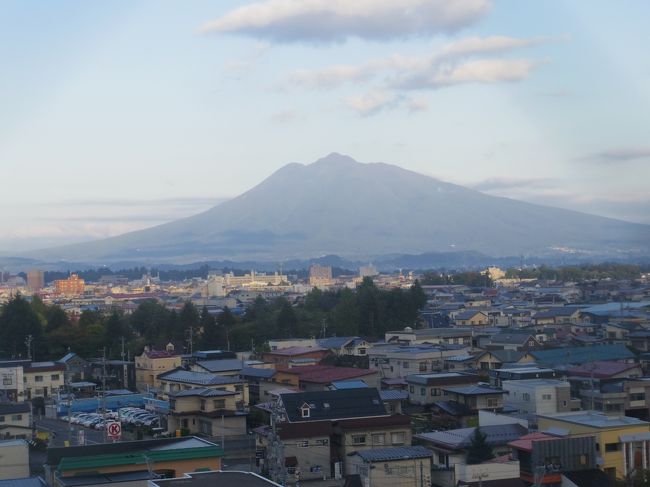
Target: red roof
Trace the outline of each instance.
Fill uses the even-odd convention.
[[[177,356],[177,354],[166,351],[158,350],[151,350],[149,351],[145,351],[144,353],[147,357],[151,359],[164,358],[169,358]]]
[[[327,352],[328,350],[318,347],[305,347],[295,346],[293,347],[289,347],[268,352],[265,352],[265,354],[275,355],[290,356],[302,355],[317,352]]]
[[[539,432],[535,432],[523,436],[519,439],[508,443],[508,446],[521,450],[532,451],[533,445],[533,441],[540,441],[556,439],[558,438],[547,434]]]
[[[595,362],[586,363],[579,366],[572,367],[567,369],[567,375],[574,376],[589,377],[593,374],[594,378],[608,378],[638,367],[636,364],[631,364],[618,362],[604,361],[593,361]],[[597,348],[595,353],[598,353]]]
[[[304,382],[321,383],[328,384],[334,381],[352,379],[378,373],[373,370],[348,367],[343,367],[324,365],[311,365],[309,366],[304,366],[287,369],[279,369],[278,372],[287,373],[297,375],[300,381]]]

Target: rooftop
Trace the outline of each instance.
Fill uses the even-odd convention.
[[[170,479],[152,480],[151,485],[162,487],[213,487],[226,486],[249,487],[280,487],[280,485],[252,472],[232,471],[211,471],[209,472],[194,472],[186,474],[184,477]]]
[[[382,462],[394,460],[403,460],[432,457],[433,453],[432,451],[422,446],[403,446],[405,447],[383,448],[379,448],[375,449],[358,451],[357,453],[365,462]]]
[[[549,415],[539,415],[539,417],[553,420],[566,422],[600,429],[630,426],[637,426],[648,425],[650,428],[650,423],[633,417],[623,416],[609,416],[596,411],[577,411],[579,412],[564,413]]]

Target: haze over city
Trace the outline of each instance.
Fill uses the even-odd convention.
[[[247,190],[289,162],[309,163],[335,150],[363,162],[381,161],[493,194],[641,223],[650,223],[648,127],[650,123],[650,61],[647,55],[649,6],[646,2],[532,2],[479,0],[390,2],[378,1],[341,2],[272,0],[261,2],[5,2],[0,20],[0,57],[5,67],[0,83],[0,159],[3,176],[0,223],[0,250],[15,252],[114,235],[191,215]]]

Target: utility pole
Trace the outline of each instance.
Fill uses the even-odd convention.
[[[187,340],[189,354],[192,355],[193,351],[194,328],[193,327],[189,327],[188,331],[187,329],[187,334],[188,336],[186,342]]]
[[[102,416],[104,423],[103,435],[104,439],[104,443],[106,443],[108,439],[108,430],[106,427],[106,364],[106,349],[107,348],[103,347],[102,352],[102,387],[101,400]]]
[[[267,457],[269,464],[269,472],[273,481],[282,485],[286,485],[286,473],[284,453],[284,446],[278,434],[277,427],[277,423],[280,418],[280,408],[279,399],[274,401],[271,406],[271,438],[269,439],[268,446]]]
[[[27,335],[24,342],[26,346],[27,350],[28,359],[32,361],[32,347],[33,337],[30,333],[29,335]]]
[[[125,360],[125,339],[123,335],[121,338],[121,357],[123,364],[123,387],[124,389],[128,389],[128,368],[127,363]]]

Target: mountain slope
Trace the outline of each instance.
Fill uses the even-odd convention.
[[[526,254],[544,255],[565,248],[589,252],[614,254],[622,252],[648,253],[650,245],[650,227],[556,208],[546,207],[488,195],[383,163],[361,164],[346,156],[332,154],[309,165],[290,163],[247,192],[195,216],[104,240],[29,253],[37,258],[103,262],[123,259],[162,261],[168,260],[185,261],[213,258],[248,259],[278,259],[301,258],[330,254],[362,258],[380,254],[472,250],[496,256]]]

